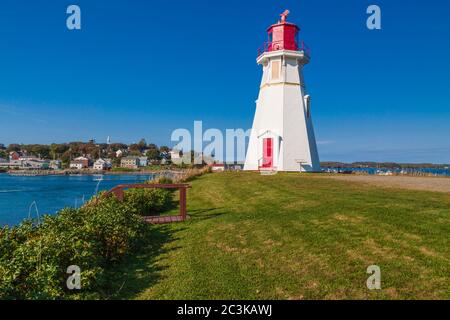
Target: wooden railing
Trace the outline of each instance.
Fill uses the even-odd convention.
[[[272,42],[266,42],[259,48],[258,49],[257,54],[258,58],[262,53],[280,50],[286,49],[284,47],[286,44],[284,41],[274,41]],[[310,58],[311,54],[310,49],[303,40],[299,42],[300,43],[294,42],[287,43],[287,48],[288,47],[293,49],[289,49],[289,50],[300,51],[304,53],[304,55]]]
[[[187,190],[191,186],[188,184],[122,184],[115,187],[106,193],[105,196],[113,194],[120,201],[124,201],[124,190],[129,189],[143,189],[148,188],[171,189],[179,189],[179,215],[175,216],[148,216],[143,218],[148,222],[155,224],[159,224],[172,222],[185,221],[187,218]]]

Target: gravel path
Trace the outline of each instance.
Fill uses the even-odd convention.
[[[449,193],[450,195],[450,178],[442,177],[422,177],[400,176],[386,176],[364,175],[334,175],[329,178],[340,180],[351,181],[387,187],[392,187],[408,189],[421,190]]]

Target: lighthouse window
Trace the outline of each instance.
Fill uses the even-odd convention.
[[[276,80],[279,79],[280,75],[280,61],[272,61],[271,66],[271,78],[272,80]]]
[[[307,118],[310,118],[310,97],[309,95],[305,95],[304,98],[305,105],[307,114]]]

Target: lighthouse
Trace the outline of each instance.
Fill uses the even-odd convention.
[[[267,29],[268,39],[258,54],[257,63],[262,66],[263,72],[258,99],[245,161],[244,170],[275,171],[310,172],[320,171],[320,165],[312,121],[310,97],[307,92],[303,76],[303,69],[310,59],[309,50],[303,42],[298,41],[299,26],[285,21],[290,11],[286,10],[279,21]]]

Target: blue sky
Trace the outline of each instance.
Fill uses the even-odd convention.
[[[311,48],[312,60],[305,70],[306,85],[312,98],[313,118],[321,160],[352,161],[385,161],[450,163],[450,3],[446,1],[382,1],[378,0],[314,1],[169,1],[1,0],[0,9],[0,143],[45,143],[95,139],[102,143],[110,135],[113,141],[133,142],[143,137],[150,142],[171,145],[170,134],[176,128],[192,129],[194,120],[203,120],[203,128],[251,128],[261,72],[255,61],[257,49],[266,39],[265,29],[278,19],[278,14],[287,8],[292,12],[287,20],[299,24],[302,29],[300,36]],[[66,7],[71,4],[80,5],[82,12],[82,31],[69,31],[66,27]],[[382,30],[371,31],[366,28],[366,8],[371,4],[380,5],[382,12]]]

